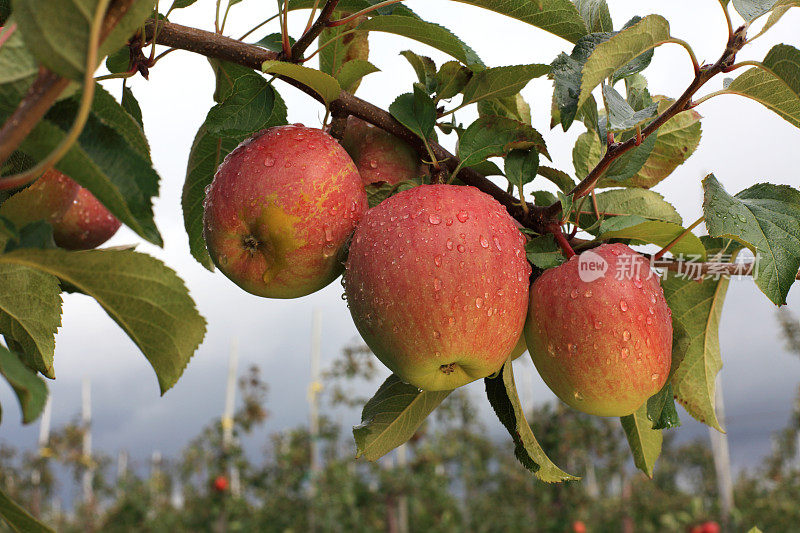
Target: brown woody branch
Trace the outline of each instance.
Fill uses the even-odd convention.
[[[28,90],[17,108],[0,129],[0,165],[6,161],[43,117],[58,97],[68,85],[70,81],[41,66],[38,76]],[[106,13],[101,31],[101,42],[105,39],[134,2],[134,0],[112,0]]]

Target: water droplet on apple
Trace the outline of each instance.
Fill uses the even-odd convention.
[[[583,395],[578,391],[577,390],[574,392],[574,396],[575,400],[579,401],[583,401],[584,399]]]
[[[625,330],[622,336],[624,341],[629,341],[631,337],[631,335],[629,331],[627,330]]]
[[[465,252],[465,248],[463,244],[459,244],[457,247],[458,252],[463,253]]]
[[[646,323],[649,325],[652,325],[653,321],[652,317],[648,316],[646,319]]]
[[[494,235],[493,240],[494,244],[498,251],[502,251],[502,249],[499,241],[497,237],[495,236]]]
[[[266,156],[264,160],[264,166],[267,167],[272,167],[275,165],[275,161],[274,157],[270,156]]]
[[[656,300],[655,294],[650,293],[650,302],[653,304],[655,304]]]
[[[633,281],[634,286],[637,288],[642,288],[643,285],[640,279],[639,278],[635,278]]]
[[[490,247],[489,246],[489,242],[487,238],[486,240],[486,237],[482,235],[480,235],[479,238],[479,240],[481,247],[486,248]]]
[[[621,359],[624,360],[629,356],[630,352],[629,348],[623,347],[621,351]]]
[[[434,283],[434,290],[438,291],[441,289],[442,285],[442,283],[440,279],[439,278],[435,278]]]
[[[578,297],[579,293],[578,289],[575,288],[570,292],[570,296],[572,299],[576,299]]]
[[[620,300],[619,305],[620,310],[624,312],[628,310],[628,305],[626,301],[624,300]]]
[[[657,373],[653,373],[651,376],[651,380],[653,381],[657,381],[659,379],[660,375]]]
[[[448,250],[453,250],[453,242],[452,240],[448,238],[446,244],[447,251]]]
[[[569,353],[574,355],[577,354],[577,348],[578,350],[577,344],[572,343],[568,343],[568,345],[567,345]]]
[[[602,322],[598,320],[597,319],[594,323],[594,327],[596,330],[600,330],[602,326]]]
[[[476,307],[480,309],[483,305],[484,301],[483,298],[479,297],[477,299],[476,297],[475,303]]]
[[[438,215],[432,214],[430,215],[429,216],[429,221],[431,224],[436,225],[440,224],[441,220],[441,219]]]
[[[370,168],[375,169],[378,167],[378,163],[377,160],[373,159],[369,161],[369,164]]]
[[[584,297],[587,298],[591,298],[593,294],[592,290],[586,290],[584,293]]]
[[[462,210],[456,215],[456,217],[459,221],[463,223],[467,221],[469,217],[468,213],[466,211]]]
[[[434,259],[434,262],[437,267],[440,267],[442,263],[442,259],[441,255],[436,255]]]
[[[438,330],[434,330],[433,333],[433,335],[435,339],[439,339],[441,338],[441,334]]]

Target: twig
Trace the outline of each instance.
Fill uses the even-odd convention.
[[[676,244],[692,231],[697,226],[704,221],[704,216],[702,216],[687,228],[679,235],[669,243],[653,256],[653,260],[658,260],[662,258],[664,254],[672,248]]]
[[[318,8],[319,2],[319,0],[314,0],[314,5],[313,3],[312,9],[309,15],[309,17],[306,28],[304,30],[304,34],[308,32],[311,28],[314,20],[314,17]]]
[[[307,49],[312,43],[322,32],[326,27],[338,5],[339,0],[328,0],[321,11],[319,16],[312,26],[298,39],[288,55],[287,59],[295,61],[299,61]]]
[[[576,255],[574,251],[565,237],[558,223],[551,223],[548,227],[548,231],[553,234],[556,241],[568,259]]]

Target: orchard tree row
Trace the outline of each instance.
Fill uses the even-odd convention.
[[[670,176],[697,148],[702,133],[698,105],[727,93],[750,98],[800,128],[800,49],[777,43],[761,61],[737,61],[737,54],[779,22],[797,0],[720,0],[720,18],[729,30],[717,61],[700,64],[689,42],[673,34],[664,16],[648,15],[614,23],[606,0],[455,0],[514,18],[565,40],[565,52],[521,65],[486,65],[475,50],[448,29],[424,19],[399,0],[288,0],[278,2],[277,13],[237,39],[226,36],[225,25],[239,2],[218,3],[212,32],[169,21],[194,1],[178,0],[169,6],[141,0],[0,0],[0,334],[0,370],[18,395],[25,423],[37,419],[48,393],[42,377],[54,378],[54,336],[61,323],[61,291],[78,292],[94,298],[136,343],[155,370],[163,394],[177,382],[207,328],[177,273],[132,247],[95,249],[124,224],[149,243],[163,244],[151,210],[159,185],[138,103],[126,80],[159,68],[159,60],[177,48],[207,56],[216,82],[215,100],[191,147],[181,203],[192,255],[209,270],[217,269],[248,293],[267,298],[302,298],[341,277],[353,321],[371,350],[393,373],[364,407],[362,424],[354,429],[357,454],[373,461],[404,442],[453,389],[483,378],[488,399],[513,440],[517,459],[543,482],[577,479],[550,460],[526,421],[510,363],[527,350],[544,381],[563,402],[588,414],[621,418],[636,465],[651,477],[665,430],[679,425],[676,400],[695,418],[721,431],[715,412],[715,379],[721,365],[717,327],[730,276],[748,275],[770,301],[782,306],[800,268],[800,190],[789,185],[757,183],[742,191],[727,191],[712,173],[695,186],[703,198],[703,217],[687,224],[667,199],[649,189]],[[364,77],[378,71],[381,59],[369,56],[369,34],[387,32],[436,48],[451,58],[441,64],[409,50],[402,53],[417,77],[385,111],[353,95]],[[645,74],[660,46],[681,46],[693,78],[681,95],[651,95]],[[326,114],[322,125],[287,125],[288,110],[274,83],[279,80],[319,101]],[[563,161],[551,160],[545,136],[531,126],[531,108],[552,114],[550,137],[580,126],[570,173]],[[553,97],[545,102],[526,102],[520,93],[532,79],[552,79]],[[289,36],[288,17],[296,9],[310,13],[303,34]],[[11,522],[28,518],[9,502],[1,513]],[[478,119],[466,124],[459,119],[464,108],[477,108]],[[115,96],[97,82],[119,78]],[[95,76],[103,60],[109,74]],[[441,146],[450,139],[455,154]]]

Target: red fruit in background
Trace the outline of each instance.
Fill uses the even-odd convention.
[[[498,371],[520,338],[527,306],[530,269],[524,250],[524,239],[503,207],[489,196],[472,187],[447,185],[423,185],[396,194],[369,211],[355,232],[351,242],[344,279],[348,304],[356,326],[369,347],[384,364],[403,380],[423,390],[450,390]]]
[[[704,533],[702,525],[697,525],[693,526],[689,529],[689,533]]]
[[[215,491],[220,492],[225,492],[229,487],[229,482],[225,476],[220,475],[215,478],[213,482],[213,487]]]
[[[412,147],[397,137],[358,118],[350,116],[347,121],[347,125],[341,144],[350,155],[357,166],[362,181],[365,185],[378,182],[387,182],[391,184],[395,184],[401,181],[417,178],[424,174],[419,157]]]
[[[225,158],[207,192],[204,210],[204,235],[211,258],[225,275],[246,291],[261,296],[277,298],[292,298],[307,295],[327,285],[339,275],[343,268],[337,254],[367,208],[367,197],[354,164],[346,152],[332,137],[318,129],[296,125],[274,127],[258,133],[241,144]]]
[[[581,521],[575,521],[574,523],[573,521],[572,529],[573,533],[586,533],[587,531],[586,525]]]
[[[30,186],[5,202],[0,213],[14,221],[19,227],[37,220],[46,220],[52,225],[55,243],[61,247],[72,250],[92,249],[104,243],[116,233],[121,224],[90,192],[59,171],[52,169],[46,172]]]
[[[605,244],[574,257],[558,267],[545,271],[531,286],[529,312],[525,330],[527,345],[538,371],[546,383],[561,400],[580,411],[601,416],[624,416],[632,413],[665,384],[671,366],[672,334],[671,312],[668,307],[657,275],[652,274],[647,260],[623,244]]]
[[[718,523],[713,521],[708,521],[704,523],[703,522],[702,526],[702,533],[720,533],[721,529]]]

